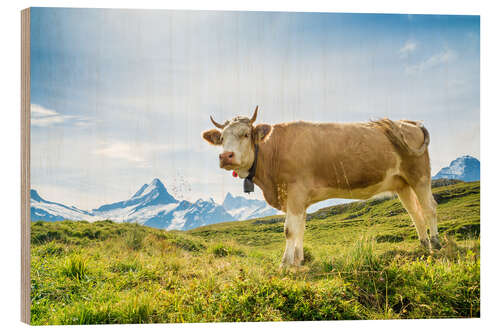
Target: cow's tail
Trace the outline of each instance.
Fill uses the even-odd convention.
[[[403,154],[411,156],[419,156],[425,153],[430,142],[430,138],[428,130],[419,122],[407,120],[403,120],[396,122],[390,120],[386,118],[375,121],[372,121],[371,124],[381,129],[394,146],[395,145]],[[405,126],[405,124],[410,124],[417,127],[422,131],[424,136],[424,140],[422,144],[419,148],[414,148],[410,147],[406,138],[403,131],[402,126]]]

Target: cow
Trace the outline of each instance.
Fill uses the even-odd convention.
[[[307,208],[314,203],[331,198],[366,199],[385,192],[396,193],[413,220],[421,245],[428,250],[440,249],[437,225],[436,204],[431,191],[430,163],[428,150],[429,132],[420,122],[405,120],[393,121],[386,118],[362,123],[319,123],[298,121],[275,124],[255,124],[258,112],[258,105],[251,118],[238,116],[222,124],[209,117],[216,129],[204,131],[201,136],[210,144],[223,147],[218,157],[220,169],[231,170],[241,178],[249,179],[260,187],[268,204],[286,214],[284,229],[286,244],[281,266],[299,266],[303,264],[303,241]]]

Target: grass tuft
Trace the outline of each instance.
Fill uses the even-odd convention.
[[[231,255],[241,256],[245,256],[244,252],[240,249],[234,247],[227,244],[220,243],[216,243],[209,248],[209,252],[213,254],[216,257],[225,257]]]
[[[133,224],[133,227],[127,232],[125,240],[127,246],[131,249],[136,251],[143,247],[143,242],[146,235],[144,231],[137,224]]]
[[[76,255],[68,258],[62,270],[63,275],[73,279],[80,280],[86,277],[88,273],[88,268],[86,262],[82,257]]]

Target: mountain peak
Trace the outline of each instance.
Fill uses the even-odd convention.
[[[144,184],[130,199],[123,201],[118,202],[111,204],[104,205],[94,210],[94,211],[99,212],[113,210],[113,209],[129,207],[134,206],[135,211],[147,206],[153,206],[161,204],[166,204],[175,203],[179,202],[173,196],[169,194],[167,190],[163,184],[158,178],[154,178],[149,184]]]
[[[161,183],[160,179],[156,178],[154,178],[150,184],[157,186],[164,186],[162,182]]]
[[[228,192],[222,204],[226,209],[230,209],[235,207],[236,206],[240,206],[244,205],[244,203],[241,199],[243,198],[235,196],[234,196],[229,192]]]
[[[165,186],[161,181],[160,179],[156,178],[154,178],[148,185],[148,187],[154,187],[161,188],[165,188]]]
[[[443,168],[432,178],[435,179],[445,178],[448,179],[456,179],[466,181],[475,181],[480,180],[480,161],[477,159],[469,155],[464,155],[453,160],[448,167]]]
[[[148,188],[151,188],[158,189],[163,191],[167,191],[165,186],[158,178],[154,178],[148,186]]]
[[[145,184],[130,198],[132,199],[144,196],[153,191],[157,191],[163,193],[168,193],[164,185],[158,178],[154,178],[149,184]]]
[[[30,191],[30,199],[31,199],[38,202],[43,202],[46,201],[42,198],[40,196],[36,190],[32,189]]]
[[[148,185],[144,184],[141,188],[131,199],[140,200],[144,204],[151,205],[160,203],[165,204],[176,202],[178,202],[174,197],[170,195],[162,182],[158,178],[154,178]]]
[[[476,162],[479,163],[479,160],[474,157],[470,155],[464,155],[454,159],[451,163],[451,164],[458,163],[464,161],[476,163]]]

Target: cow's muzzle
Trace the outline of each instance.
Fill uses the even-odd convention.
[[[229,169],[230,167],[234,165],[234,153],[232,152],[225,152],[219,155],[220,167],[223,168]]]

